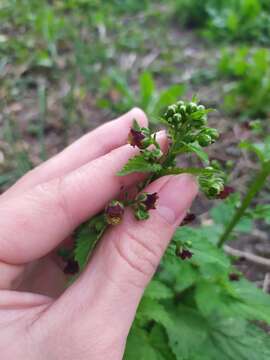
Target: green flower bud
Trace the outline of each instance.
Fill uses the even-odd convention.
[[[185,105],[181,105],[179,108],[179,112],[183,115],[185,115],[187,111],[186,106]]]
[[[178,107],[179,110],[181,106],[185,105],[185,102],[181,100],[176,103]]]
[[[166,113],[164,114],[164,118],[167,119],[168,119],[174,115],[175,113],[176,115],[178,108],[177,110],[177,105],[175,104],[168,106]]]
[[[191,116],[193,120],[193,124],[195,128],[199,129],[207,124],[207,117],[206,115],[202,115],[198,112],[194,112]]]
[[[205,110],[205,106],[203,105],[198,105],[197,109],[198,111],[202,111]]]
[[[216,129],[212,128],[208,128],[206,129],[205,129],[204,133],[208,135],[213,139],[211,140],[217,140],[219,136],[219,132]]]
[[[186,109],[186,110],[189,114],[197,111],[198,109],[198,107],[196,103],[192,102],[191,102],[187,104]]]
[[[175,124],[179,124],[182,120],[182,115],[179,113],[177,113],[173,115],[173,121]]]
[[[200,145],[200,146],[205,147],[211,144],[212,142],[212,138],[208,135],[203,133],[198,136],[198,141]]]

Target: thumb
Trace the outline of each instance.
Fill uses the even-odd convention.
[[[147,285],[151,279],[174,232],[184,217],[197,193],[197,185],[192,176],[185,175],[163,177],[150,184],[145,190],[150,193],[157,192],[159,196],[156,209],[152,211],[149,219],[145,221],[136,221],[131,211],[127,211],[121,224],[110,229],[104,236],[87,268],[80,278],[67,290],[59,300],[63,308],[69,308],[69,312],[80,324],[84,323],[89,332],[94,324],[93,311],[98,320],[95,329],[100,328],[101,334],[109,326],[110,331],[123,335],[127,335],[135,315],[137,307]]]

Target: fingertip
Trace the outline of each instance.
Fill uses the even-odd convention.
[[[123,117],[128,118],[131,122],[132,124],[133,120],[137,120],[137,122],[141,125],[139,126],[144,126],[144,127],[148,126],[148,119],[144,111],[138,107],[135,107],[130,110],[130,111],[123,115]]]

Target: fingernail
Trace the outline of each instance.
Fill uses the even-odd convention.
[[[198,188],[196,180],[192,175],[186,174],[180,174],[182,175],[173,176],[166,182],[159,192],[159,197],[157,206],[157,210],[160,215],[170,224],[174,224],[181,221],[187,211],[190,207],[193,200],[197,194]]]

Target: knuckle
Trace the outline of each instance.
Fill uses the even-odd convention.
[[[118,253],[122,260],[136,273],[145,278],[152,276],[158,265],[162,252],[159,246],[152,245],[148,244],[135,233],[131,231],[125,231],[125,233],[115,238],[114,245]]]

